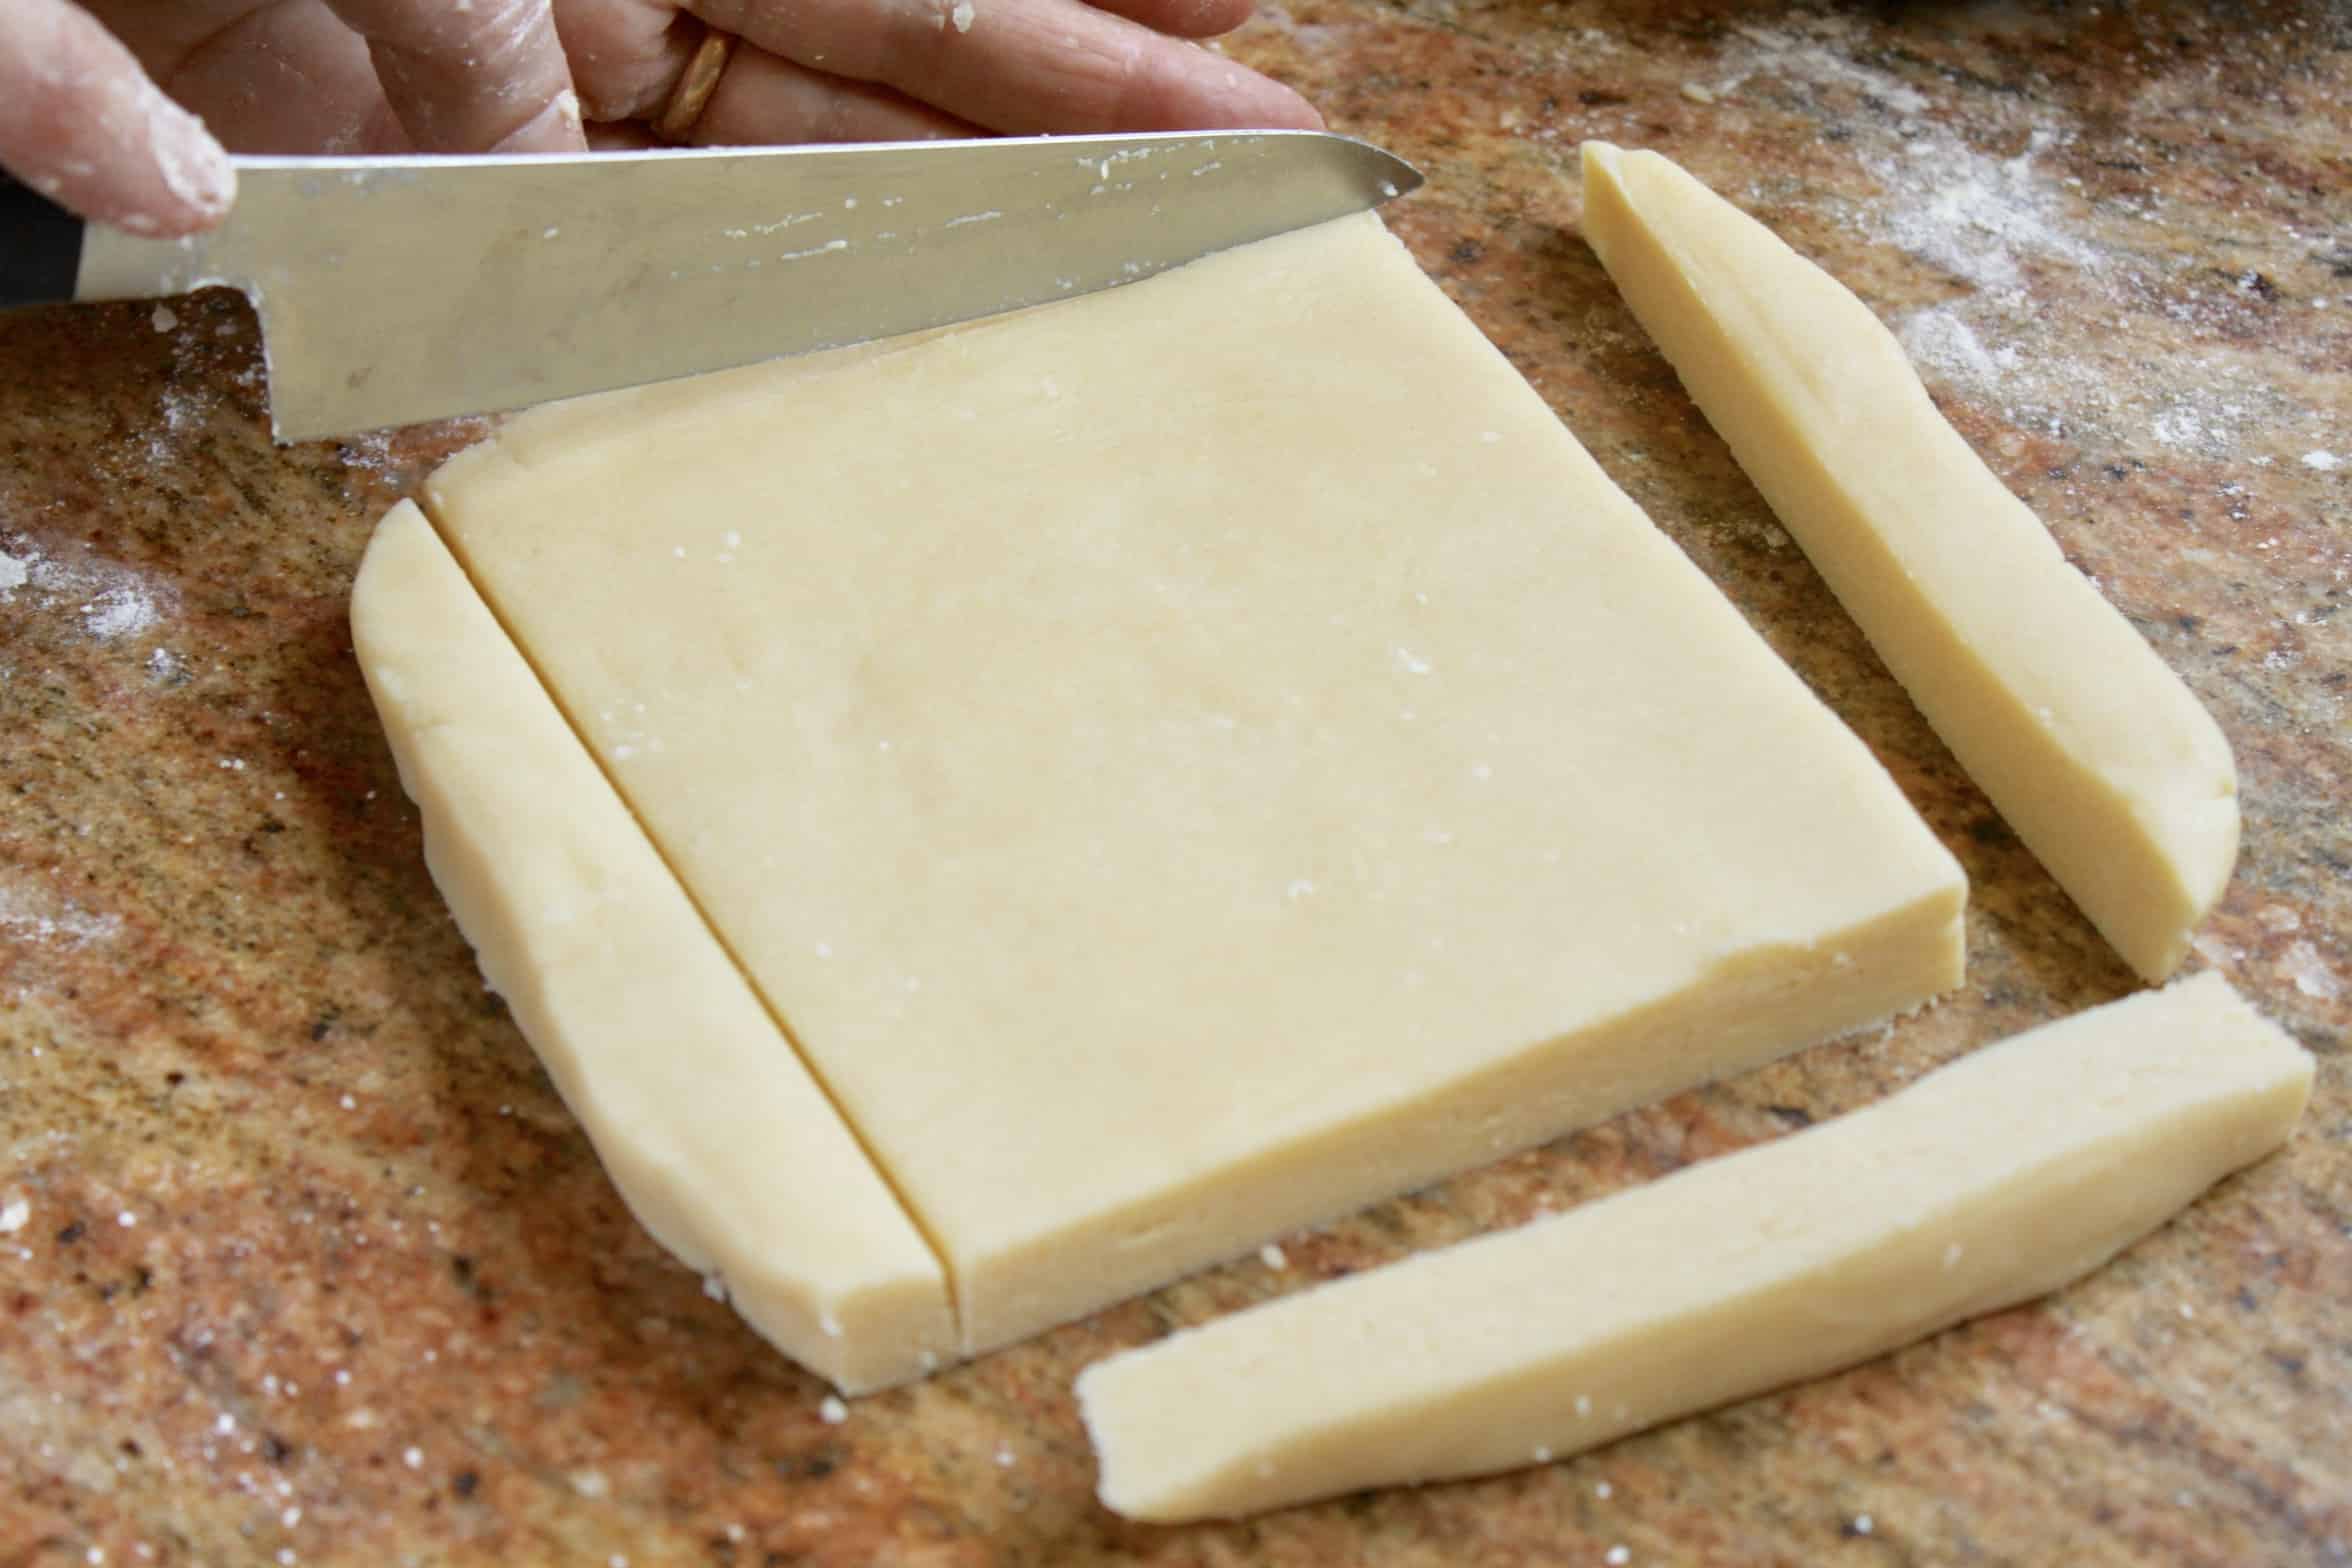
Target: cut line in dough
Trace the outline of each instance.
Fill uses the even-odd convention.
[[[354,586],[353,643],[407,789],[423,815],[427,864],[492,986],[504,999],[640,1224],[683,1262],[717,1276],[738,1311],[783,1352],[851,1393],[917,1378],[956,1352],[945,1273],[899,1204],[416,507],[403,502],[377,527]]]

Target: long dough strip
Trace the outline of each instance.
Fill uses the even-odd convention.
[[[2211,974],[2032,1030],[1935,1073],[1871,1108],[1548,1219],[1292,1296],[1093,1365],[1076,1388],[1100,1460],[1102,1500],[1121,1513],[1157,1521],[1235,1515],[1373,1485],[1479,1474],[1542,1462],[1699,1409],[1840,1368],[2075,1280],[2160,1224],[2214,1182],[2282,1144],[2309,1094],[2313,1060]]]
[[[408,791],[423,813],[428,864],[462,929],[639,1221],[682,1261],[721,1274],[739,1311],[783,1352],[852,1393],[911,1379],[953,1355],[957,1337],[943,1271],[923,1239],[417,508],[404,502],[381,522],[361,568],[352,601],[353,640]]]
[[[2227,742],[2208,713],[2114,608],[2067,562],[2042,522],[2006,489],[1936,409],[1892,334],[1843,286],[1665,158],[1589,142],[1584,149],[1585,233],[1626,298],[1741,464],[1968,772],[2127,963],[2153,983],[2178,967],[2193,930],[2220,897],[2235,860],[2238,831],[2235,773]]]

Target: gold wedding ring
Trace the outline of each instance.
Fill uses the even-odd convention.
[[[665,105],[650,123],[654,136],[669,143],[684,143],[703,114],[724,73],[737,40],[735,36],[704,23],[704,33]]]

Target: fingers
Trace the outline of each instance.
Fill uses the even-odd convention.
[[[702,18],[808,69],[885,85],[974,124],[1013,133],[1210,128],[1320,128],[1321,117],[1293,91],[1221,57],[1074,0],[693,0]],[[1175,6],[1184,0],[1134,0],[1138,5]]]
[[[655,118],[666,104],[706,29],[667,0],[555,0],[555,17],[587,121],[607,123]]]
[[[851,81],[786,61],[750,43],[740,43],[686,139],[701,145],[751,145],[765,143],[927,139],[979,135],[979,128],[877,85]],[[557,19],[590,125],[591,146],[605,147],[660,145],[642,126],[663,113],[707,28],[663,0],[558,0]]]
[[[786,142],[892,141],[967,137],[981,134],[978,128],[886,88],[812,71],[753,46],[740,46],[688,138],[696,144],[718,146]]]
[[[336,14],[367,41],[386,97],[417,149],[428,152],[565,152],[585,150],[579,104],[547,0],[474,0],[463,6],[439,0],[328,0]]]
[[[226,145],[238,152],[268,154],[393,154],[414,149],[386,100],[366,43],[316,0],[305,3],[269,5],[247,11],[228,26],[211,28],[184,39],[148,41],[125,28],[121,36],[140,50],[156,80],[177,101],[201,115]],[[118,15],[127,8],[110,0],[100,2]]]
[[[225,152],[202,123],[170,101],[147,77],[129,51],[87,14],[64,0],[0,0],[0,163],[37,190],[93,221],[143,235],[177,236],[209,228],[225,216],[234,198],[235,174]]]

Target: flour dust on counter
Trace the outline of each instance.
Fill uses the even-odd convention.
[[[2179,156],[2168,138],[2142,139],[2073,115],[2040,94],[1978,95],[1964,116],[1954,107],[1968,92],[1918,60],[1893,59],[1868,44],[1869,23],[1848,14],[1793,17],[1731,29],[1701,87],[1710,103],[1745,104],[1768,94],[1798,102],[1877,189],[1868,199],[1824,193],[1788,166],[1751,162],[1749,179],[1722,192],[1747,206],[1791,201],[1870,241],[1893,248],[1959,292],[1890,316],[1889,324],[1936,390],[1961,394],[2017,430],[2043,439],[2157,459],[2274,461],[2278,442],[2324,426],[2329,410],[2305,388],[2253,370],[2235,349],[2265,310],[2268,283],[2259,265],[2187,269],[2178,264],[2176,224],[2190,208],[2145,177],[2147,168]],[[2090,144],[2103,146],[2103,182],[2076,173]],[[2272,237],[2290,250],[2303,236],[2278,225]],[[1643,133],[1596,126],[1599,139]],[[2086,311],[2104,329],[2085,331]]]
[[[2283,1145],[2311,1092],[2314,1059],[2211,973],[2031,1030],[1931,1074],[1874,1106],[1555,1216],[1287,1297],[1097,1363],[1078,1378],[1078,1397],[1101,1464],[1100,1497],[1119,1513],[1156,1522],[1239,1515],[1375,1485],[1466,1476],[1548,1462],[1663,1421],[1850,1365],[2072,1282],[2149,1233],[2214,1183]]]
[[[1964,884],[1956,865],[1873,758],[1597,467],[1543,401],[1369,216],[1267,240],[1128,287],[938,334],[564,404],[523,416],[437,473],[423,497],[435,528],[942,1261],[965,1354],[991,1350],[1373,1201],[1916,1006],[1958,979]],[[730,1156],[749,1179],[793,1180],[786,1149],[756,1135]],[[507,885],[487,842],[452,902]],[[411,780],[457,809],[479,784],[431,777]]]
[[[83,547],[63,550],[43,546],[35,535],[0,532],[0,605],[44,611],[61,618],[60,630],[100,643],[121,643],[143,638],[179,611],[179,594],[173,583],[105,558]]]
[[[1627,301],[1747,473],[1942,739],[2102,935],[2145,980],[2162,981],[2186,956],[2193,931],[2219,901],[2236,860],[2239,825],[2234,759],[2217,723],[2135,629],[2066,559],[2046,527],[2000,481],[1937,409],[1893,336],[1857,296],[1663,156],[1588,142],[1584,151],[1585,233]]]

